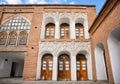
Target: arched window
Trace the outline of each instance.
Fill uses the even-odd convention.
[[[7,33],[5,31],[1,31],[3,32],[0,32],[0,45],[5,45],[7,37]]]
[[[3,24],[0,26],[0,30],[11,30],[9,31],[16,30],[25,30],[30,28],[30,26],[29,22],[22,17],[21,16],[18,16],[14,17],[11,19],[7,21]]]
[[[70,37],[70,29],[68,24],[64,23],[60,25],[60,33],[61,39],[69,39]]]
[[[46,25],[45,36],[46,39],[53,39],[55,36],[55,24],[51,23],[50,23]]]
[[[76,24],[75,25],[76,37],[76,39],[83,39],[84,37],[84,26],[82,24],[78,23]]]
[[[14,31],[13,31],[9,33],[9,42],[8,40],[9,43],[7,44],[11,45],[15,45],[17,40],[17,33]]]
[[[20,31],[19,38],[19,45],[26,45],[27,41],[27,37],[28,35],[26,31],[22,31],[21,33]]]

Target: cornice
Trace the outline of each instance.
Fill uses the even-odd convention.
[[[40,42],[90,42],[90,39],[41,39]]]
[[[107,0],[103,6],[101,10],[95,19],[89,30],[90,34],[93,35],[95,31],[96,31],[98,27],[107,16],[111,11],[117,3],[118,2],[120,1],[118,0]]]
[[[50,6],[48,7],[53,6],[84,6],[87,7],[85,6],[90,7],[95,7],[95,5],[88,4],[90,5],[86,4],[0,4],[0,6],[11,6],[9,7],[16,6]]]

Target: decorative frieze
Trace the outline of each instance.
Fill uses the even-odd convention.
[[[40,42],[39,47],[39,54],[41,54],[43,52],[48,51],[55,55],[55,56],[59,56],[57,55],[63,51],[66,51],[70,53],[70,55],[76,56],[77,52],[78,54],[79,52],[84,50],[88,52],[89,54],[90,50],[90,42]]]
[[[66,13],[68,12],[45,12],[43,16],[43,20],[44,19],[48,17],[52,17],[56,20],[54,21],[58,21],[60,18],[67,17],[70,19],[72,19],[74,22],[77,18],[81,18],[86,19],[87,15],[87,13],[83,12],[77,12],[79,13],[71,12]]]

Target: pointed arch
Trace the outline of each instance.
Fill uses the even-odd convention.
[[[53,17],[46,17],[45,19],[45,23],[44,21],[45,25],[46,25],[50,23],[54,23],[55,25],[55,18]]]
[[[11,45],[15,45],[17,40],[17,36],[18,36],[16,32],[17,31],[13,31],[9,33],[8,44]]]
[[[19,45],[26,45],[27,41],[28,33],[25,31],[21,31],[19,34]]]
[[[26,29],[24,30],[28,29],[26,30],[30,29],[30,22],[23,17],[21,16],[16,16],[12,18],[11,18],[3,23],[0,27],[0,30],[23,30]]]
[[[75,19],[75,23],[79,23],[84,24],[85,20],[84,18],[80,17],[79,17]]]
[[[0,45],[5,45],[7,38],[7,32],[5,31],[1,31],[0,34]]]
[[[60,18],[60,19],[59,23],[60,21],[60,25],[64,23],[71,25],[70,24],[70,18],[68,17],[64,17]]]

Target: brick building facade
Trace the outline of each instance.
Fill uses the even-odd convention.
[[[118,10],[120,7],[120,0],[111,1],[113,0],[108,0],[103,7],[99,14],[96,17],[95,6],[93,5],[36,5],[0,5],[0,77],[14,77],[21,76],[25,80],[69,80],[73,81],[86,80],[109,80],[110,83],[120,83],[119,78],[120,70],[119,72],[120,67],[114,65],[119,64],[119,45],[119,32],[120,19]],[[116,58],[114,59],[113,54]],[[111,49],[114,48],[114,50]]]

